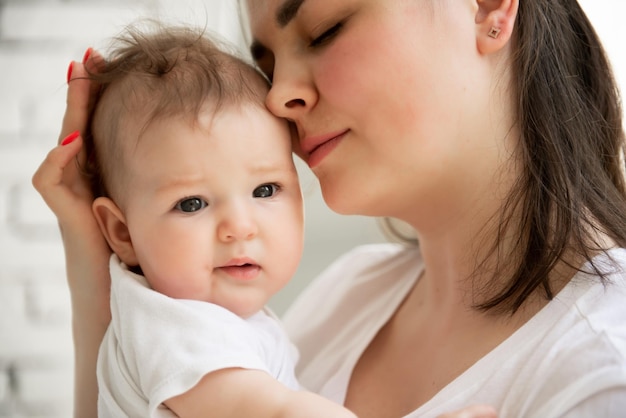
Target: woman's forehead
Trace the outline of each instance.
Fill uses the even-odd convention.
[[[245,0],[248,16],[252,23],[257,22],[267,25],[270,21],[280,27],[283,27],[293,19],[302,5],[307,0]]]
[[[280,0],[244,0],[243,3],[245,4],[249,17],[257,19],[262,16],[269,16],[272,10],[276,10],[277,7]]]

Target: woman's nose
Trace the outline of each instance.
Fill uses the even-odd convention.
[[[309,111],[317,104],[318,98],[318,94],[305,62],[290,61],[282,63],[278,60],[276,60],[273,73],[272,85],[266,99],[266,104],[269,110],[277,116],[292,120],[297,122],[301,116]]]

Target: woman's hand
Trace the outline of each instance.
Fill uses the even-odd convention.
[[[81,134],[86,129],[92,104],[92,100],[95,96],[97,87],[88,78],[84,63],[72,62],[68,70],[68,81],[67,106],[63,122],[58,146],[51,151],[35,173],[32,180],[34,186],[57,217],[64,239],[66,234],[71,234],[70,238],[74,238],[73,234],[77,234],[84,238],[93,238],[99,230],[91,209],[93,198],[88,184],[80,172],[80,166],[84,163],[85,157],[82,151],[82,139]]]
[[[108,260],[111,252],[99,228],[91,208],[93,199],[89,184],[81,174],[80,167],[84,164],[85,156],[82,150],[82,134],[87,126],[93,99],[96,94],[97,86],[89,80],[83,63],[73,62],[68,71],[68,80],[67,105],[58,146],[51,150],[34,175],[32,180],[34,186],[57,217],[62,235],[66,258],[70,291],[78,304],[73,307],[80,307],[91,298],[97,298],[101,301],[95,306],[107,311],[104,320],[108,323],[109,319],[108,292],[110,281],[108,273]],[[98,54],[91,54],[87,61],[91,68],[96,69],[96,62],[102,62]],[[93,308],[93,304],[86,305]]]
[[[438,416],[438,418],[497,418],[497,412],[493,407],[485,405],[473,405],[450,413],[443,414]]]
[[[80,167],[85,158],[81,134],[87,126],[91,107],[98,87],[89,81],[85,67],[96,68],[101,59],[97,54],[86,54],[85,63],[73,62],[68,71],[67,105],[58,146],[51,150],[34,175],[32,181],[34,186],[58,219],[66,257],[66,269],[72,304],[75,354],[75,417],[96,417],[97,397],[96,362],[99,346],[110,319],[109,295],[110,281],[108,263],[111,252],[99,228],[91,209],[93,197],[86,179],[81,175]]]

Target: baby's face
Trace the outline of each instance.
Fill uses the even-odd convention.
[[[140,266],[149,283],[155,290],[171,297],[206,301],[220,305],[243,317],[253,314],[290,280],[300,260],[303,243],[303,212],[301,191],[292,157],[289,132],[286,124],[258,106],[248,105],[241,108],[224,108],[216,114],[202,113],[196,127],[180,119],[168,119],[152,123],[142,136],[130,159],[124,209],[128,228]]]

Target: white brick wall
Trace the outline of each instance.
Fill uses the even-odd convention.
[[[62,247],[54,218],[30,184],[32,173],[56,141],[64,108],[66,87],[65,76],[70,59],[80,60],[87,46],[104,47],[107,39],[136,16],[158,16],[212,28],[235,42],[240,41],[232,0],[0,0],[0,417],[70,417],[72,401],[72,347],[70,325],[69,295],[66,289]],[[309,172],[300,166],[307,197],[306,255],[296,278],[272,303],[280,314],[292,298],[310,278],[340,253],[356,244],[381,240],[381,236],[372,222],[356,217],[341,217],[331,214],[322,203],[319,192]],[[626,65],[620,43],[626,36],[624,27],[625,5],[621,0],[586,0],[581,2],[588,8],[616,63],[618,79],[624,83]]]

